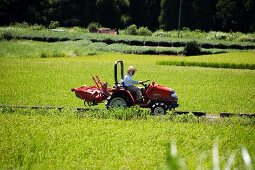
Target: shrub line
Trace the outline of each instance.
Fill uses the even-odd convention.
[[[101,42],[105,43],[109,45],[110,44],[121,43],[129,45],[145,46],[149,46],[156,47],[154,46],[169,47],[182,47],[186,46],[187,42],[192,41],[187,39],[174,39],[158,38],[138,36],[125,36],[107,35],[87,33],[83,34],[73,34],[69,33],[65,34],[54,33],[42,32],[30,31],[30,33],[20,32],[14,32],[17,30],[9,31],[1,30],[0,38],[8,40],[15,39],[24,39],[31,40],[48,42],[67,41],[74,41],[81,40],[85,39],[90,40],[93,42]],[[255,45],[251,44],[245,44],[231,43],[225,42],[227,43],[219,42],[208,42],[198,41],[198,44],[203,48],[212,48],[227,49],[250,50],[255,50]]]

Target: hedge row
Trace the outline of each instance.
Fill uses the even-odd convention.
[[[30,40],[50,42],[63,41],[68,41],[72,40],[72,41],[85,39],[90,40],[93,42],[102,42],[108,44],[113,44],[118,43],[130,45],[135,46],[167,47],[183,47],[192,39],[175,39],[146,36],[141,36],[119,35],[120,36],[112,35],[102,34],[68,31],[59,32],[47,30],[37,30],[14,28],[6,27],[8,28],[0,28],[0,39],[26,39]],[[208,48],[227,49],[250,50],[250,49],[255,50],[255,43],[240,42],[222,41],[216,41],[199,39],[195,41],[197,41],[201,48]]]
[[[165,40],[160,41],[146,40],[147,41],[141,40],[132,40],[120,39],[120,40],[105,38],[107,39],[103,39],[89,38],[92,42],[102,42],[108,44],[121,43],[129,45],[142,46],[150,46],[155,47],[159,46],[164,47],[182,47],[186,46],[187,42],[191,41],[189,40],[180,40],[182,39],[177,40],[173,40],[163,41]],[[198,43],[201,47],[202,48],[208,48],[227,49],[248,50],[254,50],[255,48],[255,44],[253,45],[248,45],[234,44],[222,43],[204,42],[198,41]]]
[[[183,66],[195,66],[202,67],[219,68],[223,68],[240,69],[247,69],[254,70],[255,68],[255,64],[244,64],[228,63],[220,63],[204,62],[197,62],[181,61],[158,61],[157,64],[160,65],[166,65]]]
[[[108,44],[100,42],[95,42],[97,43],[93,43],[87,46],[88,48],[98,50],[96,51],[111,52],[119,52],[129,54],[141,54],[160,55],[183,55],[183,52],[184,48],[182,47],[161,47],[141,46],[134,46],[123,44],[119,44],[117,43],[108,45]],[[206,54],[214,54],[227,52],[227,50],[217,49],[202,49],[200,53],[201,55]]]

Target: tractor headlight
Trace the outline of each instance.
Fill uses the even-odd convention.
[[[177,94],[175,92],[171,94],[172,99],[173,98],[176,98],[177,96]]]
[[[174,90],[172,90],[170,95],[171,95],[172,98],[177,98],[177,94],[176,93]]]

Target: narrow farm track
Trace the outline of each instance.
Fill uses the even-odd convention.
[[[200,117],[204,117],[207,119],[217,119],[222,118],[231,117],[235,116],[243,118],[255,118],[255,113],[230,113],[224,112],[212,114],[208,114],[205,112],[199,111],[201,112],[195,111],[174,111],[172,112],[178,115],[188,114],[190,113],[199,118]],[[33,109],[48,110],[52,109],[60,111],[60,112],[65,109],[72,111],[82,112],[95,111],[102,110],[98,108],[92,108],[94,107],[88,108],[69,108],[53,106],[23,106],[5,105],[0,105],[0,108],[19,109]]]

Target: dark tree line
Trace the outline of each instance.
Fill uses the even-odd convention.
[[[86,27],[90,22],[97,22],[106,27],[119,28],[124,28],[131,24],[135,24],[138,26],[145,26],[152,30],[160,29],[168,30],[177,29],[179,21],[178,20],[179,17],[180,1],[182,1],[181,7],[181,27],[186,27],[191,29],[212,30],[230,31],[255,32],[255,0],[0,0],[0,25],[8,25],[12,23],[24,21],[33,24],[37,23],[38,24],[48,25],[52,21],[58,21],[61,26],[82,26]]]

